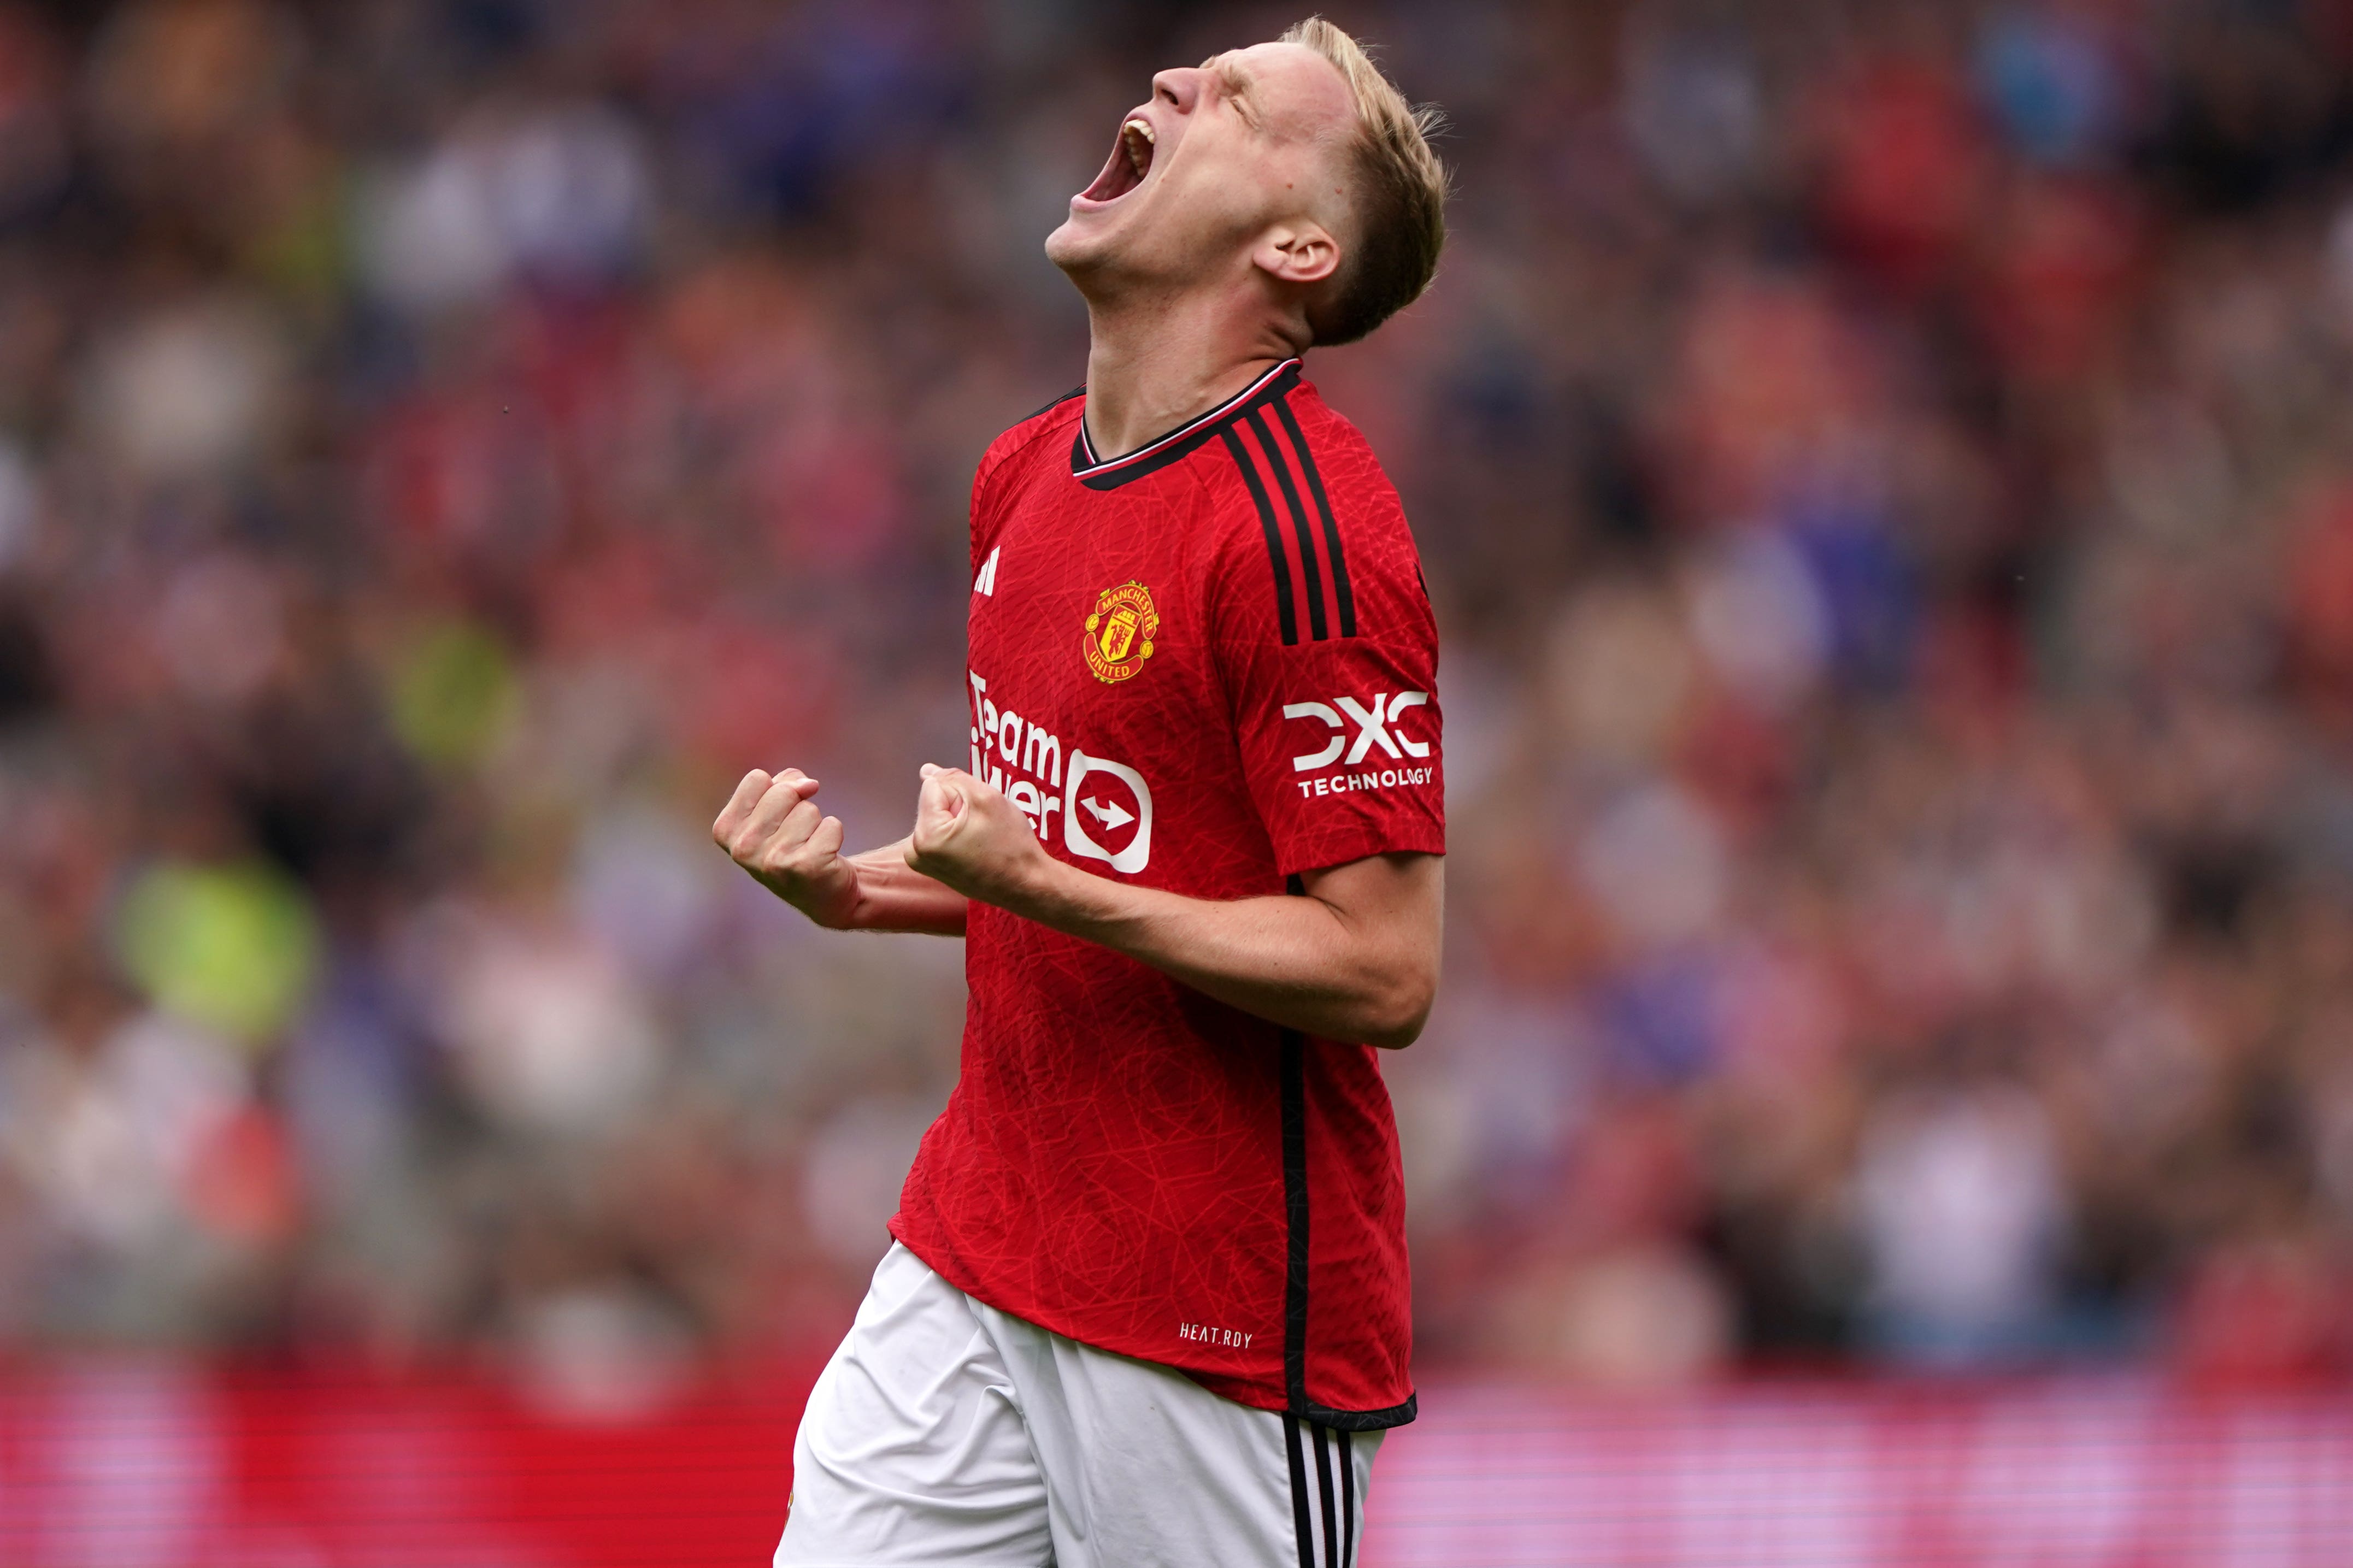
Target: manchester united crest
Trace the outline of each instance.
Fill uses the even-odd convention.
[[[1119,683],[1138,674],[1154,651],[1154,640],[1162,623],[1146,585],[1133,580],[1101,593],[1086,620],[1082,647],[1088,666],[1097,679],[1106,683]]]

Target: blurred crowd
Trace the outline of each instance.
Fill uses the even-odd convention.
[[[1038,247],[1158,67],[1273,34],[1291,13],[1023,0],[148,0],[92,5],[0,4],[0,1346],[180,1345],[323,1359],[490,1356],[585,1409],[626,1409],[706,1355],[821,1355],[848,1320],[916,1140],[954,1079],[962,998],[959,943],[813,932],[726,863],[706,825],[746,767],[806,766],[860,846],[902,833],[920,763],[962,756],[965,497],[986,441],[1083,374],[1084,318]],[[1452,119],[1453,239],[1433,295],[1364,346],[1310,355],[1309,374],[1370,436],[1404,492],[1440,612],[1451,836],[1448,976],[1424,1041],[1388,1063],[1406,1146],[1422,1354],[1636,1384],[1825,1357],[1956,1369],[2140,1356],[2204,1377],[2308,1375],[2345,1361],[2353,1212],[2353,12],[2323,1],[1398,3],[1333,8]]]

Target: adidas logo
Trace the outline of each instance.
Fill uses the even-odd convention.
[[[993,596],[1001,546],[992,550],[976,577],[973,590],[976,594],[986,596]]]

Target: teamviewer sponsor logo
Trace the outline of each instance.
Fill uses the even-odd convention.
[[[1113,871],[1132,875],[1145,868],[1151,853],[1154,809],[1150,786],[1137,769],[1088,752],[1074,744],[1066,749],[1061,737],[989,697],[987,679],[968,670],[973,700],[971,772],[1002,791],[1042,840],[1051,842],[1059,824],[1062,845],[1074,857],[1104,861]]]
[[[1114,870],[1129,875],[1141,870],[1148,862],[1151,844],[1152,802],[1148,786],[1138,771],[1121,763],[1092,756],[1073,748],[1066,775],[1062,825],[1065,847],[1075,856],[1103,860]],[[1122,848],[1110,847],[1119,831],[1133,822],[1134,829]],[[1133,807],[1122,802],[1120,784]]]

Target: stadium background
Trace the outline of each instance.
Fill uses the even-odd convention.
[[[0,1561],[69,1564],[756,1561],[780,1518],[793,1401],[852,1309],[915,1139],[952,1082],[962,989],[956,944],[813,933],[725,863],[706,824],[746,766],[808,766],[861,845],[902,832],[919,761],[960,757],[965,492],[987,437],[1083,373],[1084,318],[1037,247],[1155,68],[1274,32],[1291,12],[1092,4],[553,0],[0,5]],[[1310,373],[1384,455],[1413,516],[1443,627],[1451,838],[1447,983],[1425,1040],[1389,1064],[1407,1154],[1428,1419],[1385,1457],[1370,1555],[1387,1562],[2324,1562],[2353,1534],[2348,1249],[2353,1182],[2353,10],[2323,0],[1333,5],[1453,121],[1453,240],[1434,294],[1366,345],[1313,355]]]

